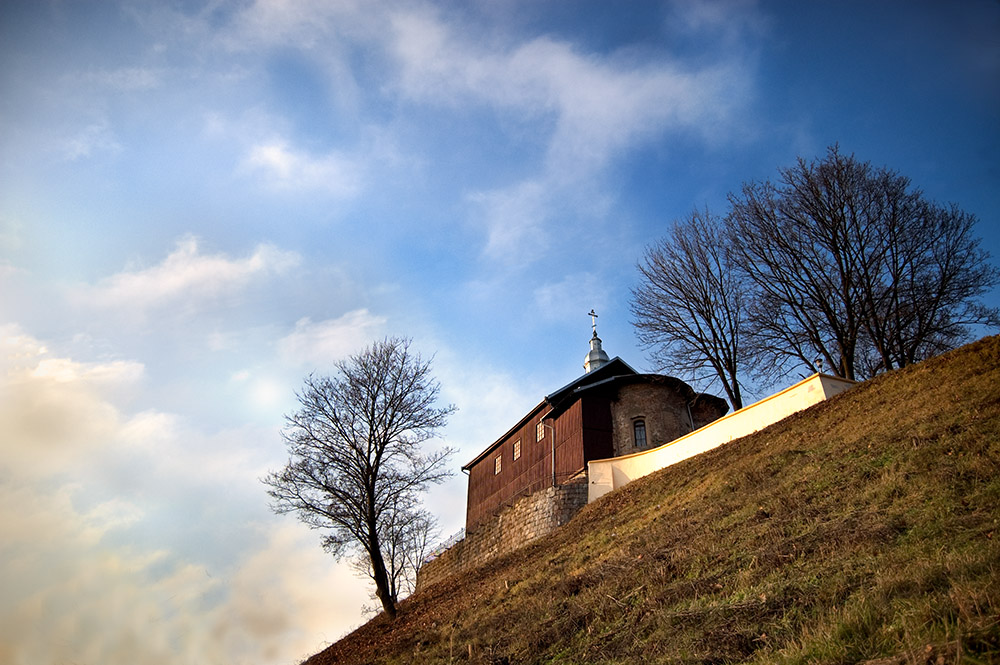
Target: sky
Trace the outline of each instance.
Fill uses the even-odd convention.
[[[604,349],[640,370],[651,369],[632,329],[628,303],[642,249],[696,207],[724,213],[727,194],[839,143],[841,151],[908,176],[931,200],[955,203],[978,217],[983,248],[1000,257],[1000,2],[700,2],[249,0],[6,0],[0,4],[0,596],[0,661],[11,665],[163,663],[294,664],[363,622],[369,586],[320,549],[320,534],[270,510],[261,477],[287,460],[279,433],[304,378],[386,336],[406,336],[433,365],[443,402],[459,407],[435,445],[454,446],[453,477],[426,495],[445,537],[464,524],[465,480],[459,469],[550,392],[581,375],[595,308]]]

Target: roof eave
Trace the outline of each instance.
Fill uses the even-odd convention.
[[[524,416],[519,421],[472,460],[460,468],[464,471],[468,470],[474,465],[486,457],[511,434],[519,429],[548,404],[547,398],[544,399]]]

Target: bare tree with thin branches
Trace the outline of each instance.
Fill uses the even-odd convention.
[[[818,372],[822,367],[848,379],[865,378],[879,371],[904,366],[956,346],[968,337],[969,325],[998,325],[998,313],[975,300],[998,282],[998,273],[972,233],[976,218],[953,206],[942,206],[926,201],[905,177],[885,168],[875,168],[832,146],[824,158],[810,162],[800,159],[794,167],[781,170],[778,185],[769,182],[744,184],[740,195],[729,195],[728,236],[734,264],[753,284],[754,299],[748,310],[749,347],[767,366],[779,368],[797,364]]]
[[[707,211],[696,210],[686,218],[675,222],[667,235],[647,248],[638,266],[642,281],[632,290],[631,310],[639,341],[649,349],[658,370],[681,374],[707,384],[720,383],[734,409],[743,408],[741,377],[749,361],[743,346],[743,320],[746,315],[746,289],[730,265],[722,222]]]
[[[436,521],[431,514],[411,500],[406,505],[396,504],[383,524],[380,537],[389,585],[390,595],[398,599],[413,593],[416,587],[417,572],[424,561],[431,552],[440,534]],[[363,549],[352,556],[351,564],[356,573],[375,582],[374,571],[371,561]],[[381,604],[364,608],[365,613],[377,613]],[[373,599],[378,600],[377,594],[373,593]]]
[[[456,408],[436,406],[440,386],[430,375],[430,363],[409,350],[409,339],[388,338],[337,364],[334,377],[309,375],[297,396],[300,408],[287,417],[282,436],[290,454],[286,467],[264,477],[275,513],[296,513],[305,524],[324,531],[323,547],[337,557],[354,552],[366,559],[377,597],[387,615],[394,618],[401,585],[406,578],[406,568],[417,563],[406,549],[428,539],[432,521],[418,506],[418,493],[449,475],[443,467],[451,449],[426,450],[424,444],[436,436]]]

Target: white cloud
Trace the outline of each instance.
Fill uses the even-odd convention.
[[[88,125],[63,143],[62,152],[65,159],[69,161],[74,161],[88,157],[97,152],[105,152],[116,153],[121,150],[121,146],[110,124],[105,118]]]
[[[745,53],[747,37],[762,37],[768,28],[766,17],[759,11],[757,0],[676,0],[670,3],[665,28],[670,32],[706,40],[713,45],[714,50],[728,53],[734,50]]]
[[[15,251],[21,248],[24,243],[23,237],[25,229],[25,225],[21,220],[4,216],[0,216],[0,251]]]
[[[261,174],[265,181],[279,189],[300,190],[320,190],[341,198],[350,198],[357,194],[362,186],[363,164],[342,154],[334,152],[317,158],[302,151],[295,151],[282,140],[258,143],[250,148],[243,164],[243,169]]]
[[[711,146],[731,134],[751,94],[753,82],[752,62],[736,36],[695,66],[664,52],[592,54],[571,43],[546,36],[519,42],[476,39],[475,34],[448,23],[431,11],[413,10],[392,15],[393,50],[399,69],[399,90],[409,99],[463,111],[472,103],[491,107],[504,116],[533,121],[546,145],[544,160],[537,165],[537,173],[519,182],[472,194],[469,198],[480,206],[473,218],[487,231],[484,252],[489,258],[526,263],[542,256],[555,229],[569,229],[562,216],[576,216],[581,236],[596,240],[578,219],[594,208],[606,205],[602,175],[610,164],[628,151],[669,132],[693,133]],[[719,27],[710,11],[689,9],[680,21],[690,30],[710,31]]]
[[[608,289],[594,273],[586,272],[571,274],[558,281],[541,285],[534,290],[533,297],[539,315],[550,321],[557,322],[572,320],[592,308],[601,310],[610,297]]]
[[[484,26],[462,12],[443,12],[426,4],[255,0],[227,16],[218,35],[230,51],[272,53],[291,47],[322,71],[335,95],[340,123],[357,118],[374,91],[359,85],[352,55],[358,48],[369,54],[365,74],[379,73],[378,96],[393,95],[468,117],[479,106],[491,108],[504,126],[535,133],[545,158],[525,168],[537,171],[519,182],[502,184],[467,195],[478,205],[474,221],[484,226],[484,253],[490,258],[509,258],[514,247],[522,264],[541,254],[551,235],[555,209],[592,208],[606,189],[601,180],[608,166],[627,152],[669,132],[693,133],[712,146],[730,136],[751,96],[755,77],[746,37],[755,31],[754,6],[747,3],[676,3],[667,7],[668,31],[683,37],[700,34],[710,44],[697,58],[682,59],[665,48],[601,53],[588,51],[585,45],[548,35],[526,39],[495,26]],[[325,192],[342,199],[354,198],[378,177],[377,164],[394,158],[383,144],[394,128],[361,128],[359,145],[319,151],[303,149],[285,120],[257,118],[244,136],[240,169],[280,192]],[[215,116],[211,131],[219,133],[225,123]]]
[[[663,54],[640,61],[624,57],[600,57],[578,51],[572,44],[543,36],[504,50],[464,38],[432,14],[414,12],[394,15],[395,53],[401,70],[400,87],[406,95],[427,102],[450,105],[473,100],[518,113],[554,115],[556,125],[549,143],[548,170],[589,173],[604,166],[610,158],[656,133],[674,129],[692,129],[707,137],[723,132],[747,99],[752,77],[736,49],[721,52],[718,59],[696,68],[685,66]]]
[[[0,600],[0,659],[8,665],[67,662],[129,665],[133,663],[226,662],[290,663],[314,652],[358,623],[358,608],[367,601],[367,587],[344,566],[337,566],[320,548],[314,534],[290,521],[259,532],[248,552],[233,552],[232,566],[220,570],[197,561],[184,561],[168,550],[111,546],[108,539],[142,519],[141,511],[119,502],[81,513],[74,504],[73,492],[64,488],[53,493],[0,483],[0,522],[5,537],[0,545],[0,582],[5,590]]]
[[[504,259],[513,264],[534,258],[543,254],[547,248],[548,239],[543,231],[549,218],[549,196],[541,183],[527,181],[506,189],[470,195],[470,201],[478,206],[483,212],[475,217],[487,228],[487,241],[484,252],[493,259]]]
[[[213,639],[224,647],[223,661],[239,662],[241,654],[249,662],[288,662],[311,655],[361,623],[359,608],[369,602],[370,592],[366,582],[356,577],[345,562],[334,566],[331,557],[322,550],[314,533],[292,523],[286,523],[282,526],[269,528],[266,542],[248,556],[228,583],[229,593],[226,603],[216,612],[212,627]]]
[[[242,7],[221,35],[222,40],[230,49],[239,50],[293,45],[298,48],[309,49],[319,46],[329,48],[338,35],[347,32],[356,32],[362,28],[373,29],[377,24],[377,18],[381,13],[379,4],[357,0],[254,0]]]
[[[0,662],[12,665],[65,662],[123,665],[134,663],[219,662],[288,663],[314,652],[358,622],[360,606],[367,601],[367,585],[323,552],[314,533],[292,519],[269,516],[258,479],[267,463],[252,445],[263,433],[246,430],[208,435],[185,426],[178,417],[152,410],[130,415],[115,396],[115,387],[134,387],[141,374],[141,364],[129,362],[94,363],[56,357],[43,342],[10,325],[0,327],[0,424],[0,587]],[[26,404],[39,418],[24,418]],[[39,457],[50,463],[39,469]],[[44,415],[47,429],[38,426]]]
[[[119,69],[101,70],[92,72],[84,78],[98,85],[118,91],[144,91],[159,87],[164,73],[160,70],[140,67],[124,67]]]
[[[282,250],[267,244],[258,245],[250,256],[239,259],[220,254],[206,254],[199,251],[197,238],[189,235],[179,240],[174,250],[159,264],[148,268],[128,270],[104,279],[96,285],[84,288],[78,293],[84,302],[106,307],[141,310],[151,306],[182,301],[189,307],[202,300],[212,299],[239,291],[255,278],[273,274],[280,274],[298,265],[301,257],[296,253]]]
[[[38,357],[47,353],[48,349],[42,343],[26,333],[16,324],[2,324],[0,328],[0,361],[5,361],[7,371],[17,368],[23,369],[34,365]]]
[[[130,383],[142,377],[144,369],[141,364],[133,361],[113,361],[105,363],[84,363],[76,362],[66,358],[49,358],[41,360],[31,373],[31,377],[37,379],[45,379],[58,383],[67,383],[78,381],[93,385],[114,385],[120,383]]]
[[[22,272],[21,269],[18,268],[5,262],[0,262],[0,279],[9,279]]]
[[[0,326],[0,369],[5,370],[0,385],[0,468],[37,477],[58,475],[73,469],[114,437],[124,420],[119,410],[105,399],[133,388],[143,375],[144,367],[135,361],[113,361],[102,363],[79,363],[66,358],[50,357],[46,347],[13,325]]]
[[[308,318],[299,319],[293,331],[281,339],[278,344],[279,352],[285,360],[300,366],[315,368],[324,368],[360,350],[375,338],[382,335],[386,324],[386,318],[371,314],[366,308],[349,312],[337,318],[314,322]]]
[[[234,50],[295,47],[321,65],[339,91],[357,86],[349,64],[351,48],[363,48],[375,58],[384,53],[395,67],[383,89],[416,101],[467,111],[469,102],[487,105],[521,123],[530,117],[549,129],[546,170],[567,173],[592,173],[620,153],[657,134],[671,130],[693,130],[708,140],[726,133],[748,100],[754,78],[745,38],[756,30],[752,3],[677,3],[669,12],[670,28],[679,33],[704,35],[713,45],[693,66],[664,50],[639,55],[631,51],[607,55],[587,52],[573,43],[544,35],[528,40],[492,33],[485,39],[483,26],[467,23],[429,7],[388,3],[257,0],[240,9],[222,31],[222,40]],[[311,182],[348,173],[352,160],[336,153],[317,158],[295,152],[281,141],[267,140],[253,146],[245,163],[266,170],[280,183]]]

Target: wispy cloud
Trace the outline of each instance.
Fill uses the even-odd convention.
[[[88,125],[64,141],[62,151],[64,158],[68,161],[75,161],[89,157],[99,152],[116,153],[121,151],[122,147],[115,134],[109,122],[104,118]]]
[[[664,27],[672,34],[693,38],[711,40],[711,50],[728,54],[735,51],[746,54],[748,38],[764,37],[768,29],[768,22],[760,8],[757,0],[674,0],[667,4],[668,11]]]
[[[340,152],[333,152],[317,157],[300,150],[295,150],[282,140],[257,143],[251,147],[243,162],[244,169],[260,175],[266,184],[282,189],[295,191],[310,190],[320,190],[340,198],[349,198],[354,196],[362,189],[364,164]]]
[[[278,349],[284,359],[299,366],[314,368],[325,368],[359,350],[383,333],[386,322],[386,318],[370,313],[366,308],[346,313],[338,318],[315,322],[308,318],[300,319],[295,325],[295,329],[278,342]]]
[[[0,252],[16,251],[22,247],[25,225],[21,220],[5,216],[0,216]]]
[[[393,46],[400,69],[400,88],[407,96],[429,103],[449,105],[470,101],[490,105],[504,111],[555,117],[555,130],[549,138],[548,168],[576,172],[602,168],[612,156],[652,135],[673,129],[692,129],[705,136],[722,132],[747,100],[753,77],[749,65],[737,49],[721,50],[716,58],[696,66],[675,60],[665,53],[654,53],[640,59],[623,55],[597,56],[578,49],[573,44],[544,36],[501,49],[464,38],[456,28],[427,12],[399,13],[392,18],[395,40]]]
[[[86,303],[103,307],[142,310],[148,307],[183,300],[186,306],[239,291],[253,279],[274,274],[280,274],[298,265],[301,259],[297,253],[279,249],[269,244],[258,245],[250,256],[243,258],[232,258],[223,254],[207,254],[200,251],[198,238],[189,235],[177,241],[175,248],[162,262],[149,268],[129,269],[100,281],[96,285],[84,287],[77,291],[78,298]]]
[[[495,259],[505,259],[508,263],[515,264],[543,255],[547,249],[548,238],[542,231],[549,217],[549,194],[545,190],[544,183],[527,181],[505,189],[471,194],[469,200],[482,212],[475,216],[487,229],[486,255]]]
[[[430,6],[347,1],[290,3],[280,0],[255,0],[226,15],[216,36],[232,53],[280,53],[289,48],[310,61],[351,108],[348,117],[367,105],[393,99],[470,118],[488,109],[504,128],[513,126],[538,138],[540,160],[524,162],[520,181],[490,184],[464,195],[476,204],[472,218],[484,231],[482,250],[488,258],[509,260],[511,247],[520,247],[516,260],[523,263],[543,254],[559,209],[573,215],[575,206],[590,210],[608,191],[601,178],[609,166],[635,148],[675,131],[696,136],[711,145],[730,135],[751,99],[756,76],[748,35],[754,35],[754,5],[741,2],[727,3],[724,10],[707,3],[674,3],[667,12],[670,29],[686,37],[702,35],[707,46],[699,58],[682,58],[667,48],[594,53],[584,43],[544,34],[526,38],[497,26],[487,38],[471,12],[444,12]],[[293,193],[323,192],[342,199],[356,198],[379,178],[377,145],[358,145],[321,150],[305,149],[285,120],[275,116],[244,146],[238,168],[274,190]],[[365,88],[354,78],[362,74],[350,62],[359,49],[368,54],[369,74],[378,72],[378,86]],[[399,128],[390,123],[379,129],[357,128],[363,136],[370,131],[385,136]]]
[[[570,320],[580,317],[591,308],[602,310],[610,297],[607,286],[593,273],[586,272],[569,274],[563,279],[538,286],[532,294],[538,312],[549,320],[555,322]]]
[[[159,86],[163,78],[163,70],[141,67],[121,67],[123,68],[96,70],[86,75],[84,79],[97,85],[116,91],[125,92],[150,90]]]
[[[600,176],[610,164],[629,151],[669,132],[686,132],[711,145],[730,133],[750,99],[754,78],[753,63],[735,35],[726,41],[726,47],[694,64],[680,60],[665,52],[593,54],[574,44],[548,36],[497,46],[496,41],[476,41],[429,10],[399,12],[392,17],[393,49],[399,69],[398,87],[405,98],[454,110],[473,103],[494,109],[498,114],[518,119],[519,126],[529,118],[545,143],[544,159],[535,166],[535,173],[522,181],[472,194],[470,199],[480,205],[475,216],[486,229],[485,254],[490,258],[528,262],[542,254],[556,222],[555,211],[592,210],[606,195]],[[679,21],[707,33],[719,28],[714,15],[706,9],[690,9]]]
[[[254,0],[241,6],[220,34],[220,39],[230,49],[237,50],[294,45],[299,48],[310,49],[318,46],[337,49],[336,40],[338,35],[359,33],[375,29],[385,8],[382,3],[365,2],[361,0],[304,0],[300,2],[290,2],[286,0]]]

